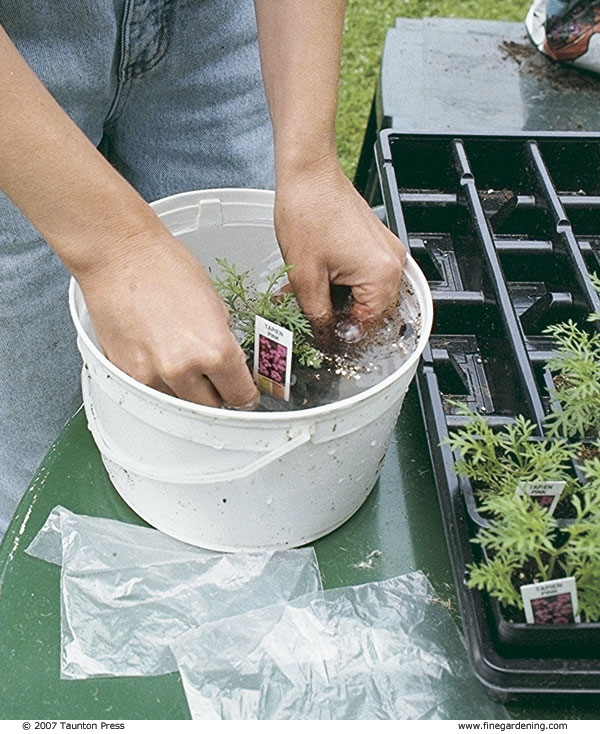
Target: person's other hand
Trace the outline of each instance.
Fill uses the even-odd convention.
[[[397,303],[402,272],[406,259],[405,246],[378,218],[337,166],[332,166],[330,170],[292,177],[276,189],[275,222],[278,239],[285,262],[293,266],[289,273],[290,284],[307,316],[312,319],[326,319],[332,315],[331,284],[350,286],[353,295],[352,315],[361,320],[383,314]]]
[[[259,395],[246,364],[245,356],[229,327],[229,314],[207,274],[193,255],[177,240],[165,230],[159,237],[151,236],[149,242],[140,234],[140,246],[127,248],[127,254],[78,279],[82,290],[97,337],[107,357],[122,370],[144,384],[186,400],[210,406],[223,406],[250,409],[255,406]]]

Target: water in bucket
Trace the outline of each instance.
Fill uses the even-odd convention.
[[[398,305],[391,313],[372,322],[360,322],[348,316],[350,300],[339,303],[334,320],[320,330],[315,343],[324,354],[322,367],[318,368],[302,366],[295,359],[292,369],[292,387],[289,401],[285,402],[271,395],[263,394],[257,411],[298,410],[322,406],[353,396],[373,386],[399,369],[416,349],[421,330],[421,319],[419,303],[410,284],[405,279],[401,287]]]

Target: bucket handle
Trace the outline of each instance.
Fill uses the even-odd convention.
[[[177,483],[186,484],[211,484],[222,483],[246,478],[281,458],[312,439],[312,432],[309,426],[304,426],[298,435],[279,445],[270,451],[243,467],[226,471],[200,475],[194,474],[177,476]],[[150,470],[142,464],[124,455],[121,450],[109,444],[104,437],[89,401],[89,394],[86,386],[83,390],[86,398],[86,413],[89,429],[99,450],[104,457],[120,466],[127,471],[156,481],[172,483],[174,479],[173,472],[162,471],[154,469]]]

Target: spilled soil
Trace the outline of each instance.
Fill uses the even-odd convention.
[[[527,41],[522,43],[505,40],[500,43],[500,48],[504,59],[511,59],[522,68],[522,73],[532,76],[539,81],[547,82],[554,89],[565,91],[592,92],[597,93],[600,82],[600,76],[582,69],[577,68],[570,64],[557,62],[547,57],[536,49],[531,42]]]

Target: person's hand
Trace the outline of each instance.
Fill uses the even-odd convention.
[[[289,273],[291,288],[308,317],[314,320],[326,319],[332,316],[331,284],[350,286],[353,295],[352,315],[361,320],[383,314],[397,303],[402,272],[406,259],[406,252],[403,244],[378,218],[336,165],[325,171],[294,177],[276,190],[275,221],[277,236],[286,264],[293,265]]]
[[[158,237],[145,242],[139,247],[128,248],[127,254],[78,279],[97,337],[107,357],[118,367],[142,383],[180,398],[209,406],[222,406],[251,409],[258,401],[258,392],[247,367],[244,354],[229,328],[229,314],[207,274],[193,255],[166,231]]]

